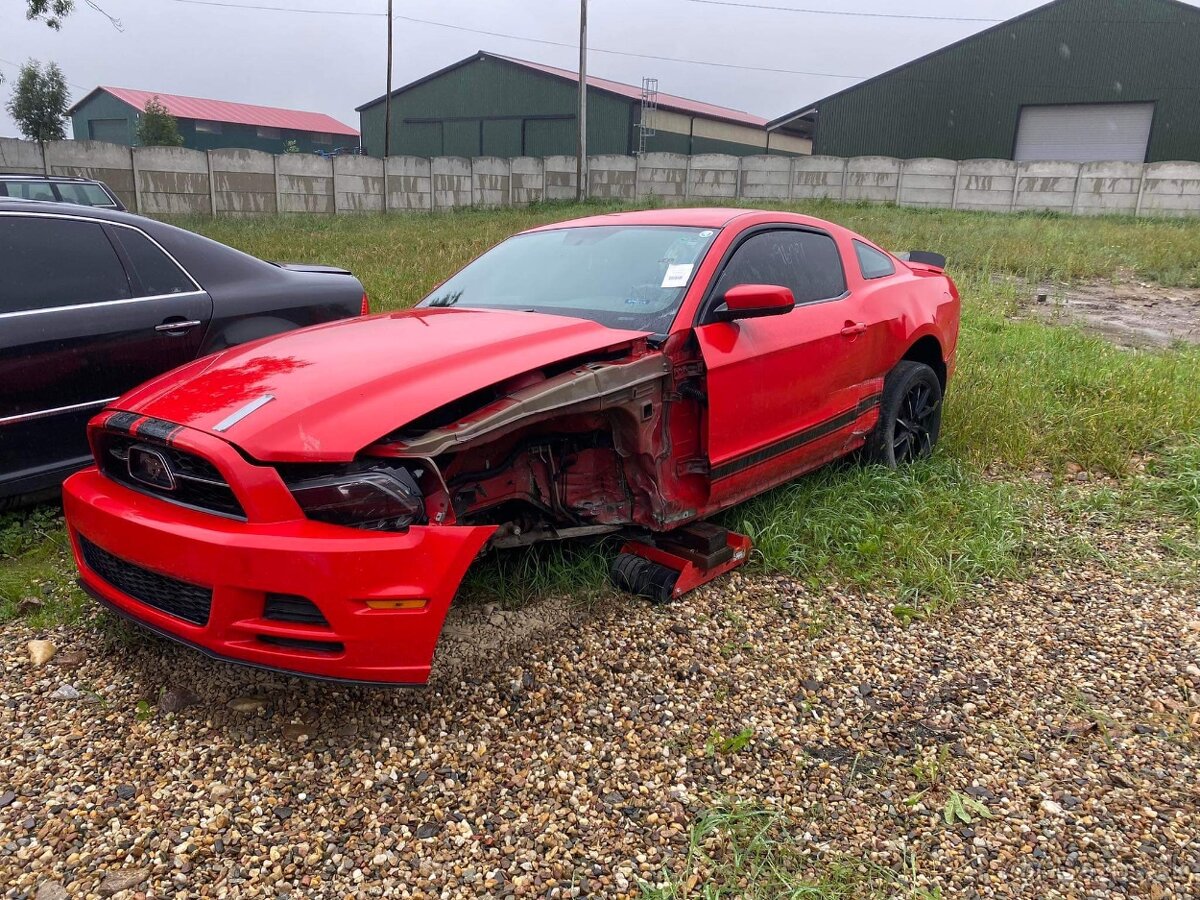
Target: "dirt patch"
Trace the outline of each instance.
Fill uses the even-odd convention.
[[[1070,285],[1044,284],[1033,287],[1024,284],[1019,316],[1064,324],[1078,325],[1086,331],[1106,338],[1119,346],[1142,349],[1167,347],[1178,342],[1200,344],[1200,289],[1170,288],[1129,278],[1116,281],[1096,281]]]
[[[450,683],[483,669],[491,669],[540,639],[548,638],[572,622],[588,617],[585,605],[564,597],[543,598],[513,611],[501,609],[496,603],[455,605],[451,607],[435,653],[433,678],[439,683]]]

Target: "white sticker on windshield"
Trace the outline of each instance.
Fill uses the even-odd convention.
[[[686,286],[694,267],[694,264],[674,264],[668,266],[661,285],[662,288],[677,288]]]

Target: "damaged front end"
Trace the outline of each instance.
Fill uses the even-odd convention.
[[[629,529],[662,530],[693,516],[707,490],[702,472],[677,465],[675,459],[698,451],[699,393],[683,385],[693,371],[674,362],[668,340],[659,347],[644,338],[524,373],[425,413],[360,450],[351,461],[257,461],[221,435],[130,412],[105,412],[92,421],[91,436],[97,467],[78,474],[65,485],[64,504],[82,585],[95,599],[144,626],[225,660],[310,676],[387,684],[424,684],[446,614],[463,577],[481,550]]]

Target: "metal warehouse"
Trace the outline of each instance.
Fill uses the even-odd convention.
[[[157,98],[176,119],[184,147],[200,150],[227,148],[248,148],[274,153],[284,153],[290,140],[300,152],[331,151],[339,148],[350,149],[358,147],[358,132],[326,114],[191,97],[151,91],[99,86],[70,108],[75,139],[99,140],[131,146],[136,145],[136,124],[148,101]]]
[[[578,73],[483,51],[391,92],[391,155],[436,156],[530,156],[573,155],[576,151]],[[805,154],[811,151],[807,122],[799,121],[767,132],[767,120],[748,113],[658,92],[652,81],[640,87],[587,76],[587,137],[589,154],[630,154],[640,152],[755,154]],[[369,155],[382,156],[386,95],[358,107],[364,147]]]
[[[1058,0],[774,120],[770,129],[794,128],[799,122],[815,123],[814,153],[830,155],[1038,160],[1155,162],[1173,160],[1200,160],[1200,85],[1194,69],[1200,54],[1200,9],[1176,0]]]

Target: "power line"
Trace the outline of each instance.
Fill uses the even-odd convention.
[[[22,69],[22,65],[10,60],[4,58],[0,58],[0,63],[6,64],[18,70]],[[65,81],[68,85],[86,93],[90,89],[70,81]]]
[[[760,9],[804,14],[846,17],[958,22],[981,23],[993,24],[1005,21],[1004,19],[973,17],[920,15],[916,14],[885,13],[803,8],[747,2],[736,2],[736,0],[687,0],[690,2],[711,5],[750,9]]]
[[[865,76],[839,73],[809,71],[746,65],[641,53],[590,46],[589,52],[627,57],[766,73],[859,80]],[[319,10],[278,6],[221,2],[217,0],[173,0],[173,2],[224,8],[325,15],[368,17],[384,17],[386,13],[342,10]],[[393,18],[412,23],[499,38],[573,49],[577,48],[576,44],[475,28],[396,14]]]

